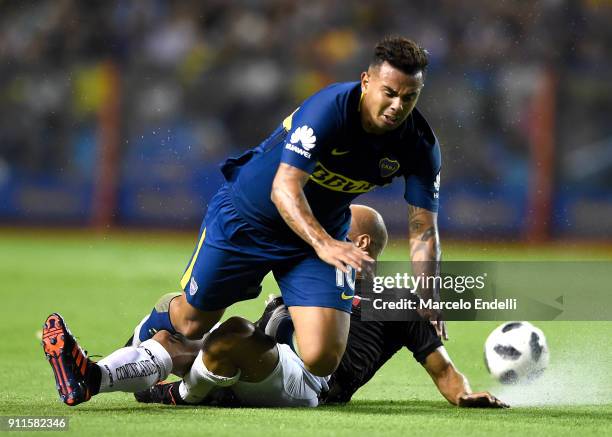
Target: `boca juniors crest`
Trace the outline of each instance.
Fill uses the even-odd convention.
[[[392,175],[398,171],[400,167],[400,165],[398,161],[386,157],[381,159],[379,165],[380,169],[380,173],[382,177],[388,177]]]

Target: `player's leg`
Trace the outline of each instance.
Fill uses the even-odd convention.
[[[191,356],[193,363],[185,374],[182,382],[169,385],[152,387],[149,391],[137,394],[136,398],[141,402],[152,402],[170,404],[195,404],[201,402],[214,388],[231,386],[239,380],[255,383],[266,379],[274,370],[278,362],[278,354],[275,342],[247,320],[239,317],[232,317],[207,334],[203,342],[202,349],[195,359]],[[174,360],[177,354],[183,354],[183,358],[189,358],[190,351],[185,351],[183,345],[179,344],[171,353],[174,365],[184,367],[184,362],[180,363]]]
[[[208,395],[214,387],[228,387],[241,380],[256,382],[266,378],[272,371],[276,365],[278,358],[274,341],[258,330],[247,320],[237,317],[232,317],[223,323],[205,338],[202,351],[195,360],[190,370],[184,377],[179,387],[179,397],[189,403],[198,403]]]
[[[290,260],[274,270],[285,303],[289,309],[293,323],[287,321],[282,328],[288,344],[293,344],[294,349],[303,361],[307,370],[316,375],[323,376],[331,374],[339,364],[345,349],[350,325],[350,311],[354,294],[354,273],[346,274],[325,263],[313,254],[297,260]],[[295,329],[293,343],[290,337]]]
[[[178,320],[178,331],[186,337],[201,338],[218,320],[226,307],[240,300],[256,297],[259,291],[259,285],[266,271],[265,263],[250,256],[238,256],[232,253],[212,247],[204,247],[201,254],[206,263],[196,264],[190,273],[191,280],[187,292],[172,299],[169,305],[169,317],[173,323]],[[99,391],[127,391],[132,392],[145,390],[157,382],[166,378],[173,368],[173,358],[163,346],[175,346],[172,335],[168,332],[163,339],[167,342],[162,345],[153,338],[143,341],[138,348],[129,347],[120,349],[99,362],[103,369]],[[123,372],[138,362],[148,365],[145,354],[151,350],[157,354],[155,358],[164,363],[157,375],[145,375],[148,370],[135,371],[126,376],[121,373],[117,376],[117,372]],[[183,373],[187,381],[192,372],[204,378],[209,374],[197,364],[188,371],[182,369],[175,372]],[[213,374],[209,379],[213,379],[216,385],[222,385],[224,379],[215,380]],[[154,329],[150,328],[148,334],[152,334]],[[203,286],[197,286],[198,280]]]
[[[248,382],[241,380],[230,388],[242,406],[266,407],[317,407],[320,394],[329,389],[326,377],[317,377],[306,370],[303,362],[287,344],[277,344],[278,356],[278,363],[268,377],[261,381],[255,382]]]
[[[273,340],[255,327],[250,321],[240,317],[231,317],[208,335],[204,342],[203,349],[203,361],[207,368],[217,374],[230,377],[240,371],[240,381],[257,382],[266,378],[274,368],[278,360],[278,354]]]
[[[295,339],[297,343],[297,350],[307,369],[312,373],[319,376],[330,375],[338,366],[345,351],[350,323],[350,314],[343,311],[331,308],[292,306],[289,309],[295,330]]]
[[[257,240],[252,237],[253,229],[243,221],[234,208],[228,193],[228,187],[224,185],[212,199],[198,238],[198,242],[180,282],[185,293],[170,300],[165,311],[158,311],[154,309],[142,325],[134,339],[134,345],[151,337],[157,331],[166,330],[172,333],[180,333],[191,339],[201,338],[221,317],[225,308],[238,301],[254,298],[260,293],[260,282],[270,269],[264,252],[257,248]]]
[[[275,342],[247,320],[239,317],[232,317],[215,328],[201,340],[189,340],[180,335],[171,334],[167,331],[159,331],[151,338],[161,344],[171,357],[172,363],[172,373],[178,376],[183,376],[189,371],[200,351],[204,349],[204,362],[207,368],[220,375],[229,376],[236,374],[239,368],[241,372],[241,378],[250,381],[256,381],[265,378],[274,367],[278,358],[274,347]]]
[[[136,392],[144,390],[164,379],[173,371],[174,364],[181,365],[177,372],[186,373],[193,361],[193,355],[201,348],[190,346],[186,340],[177,341],[177,337],[165,331],[157,332],[154,337],[140,343],[138,347],[124,347],[105,357],[96,363],[92,362],[81,349],[59,314],[51,314],[43,327],[43,345],[46,357],[52,365],[60,398],[67,404],[73,406],[86,401],[96,394],[115,391]]]
[[[147,314],[135,328],[132,335],[124,346],[132,346],[137,347],[141,342],[153,337],[156,332],[165,330],[172,334],[177,333],[170,321],[169,309],[171,302],[182,294],[182,292],[172,292],[164,294],[160,297],[154,306],[150,314]]]
[[[202,352],[197,358],[192,369],[182,382],[159,385],[136,395],[138,401],[148,403],[160,403],[176,405],[216,402],[224,406],[226,401],[216,399],[220,393],[227,397],[228,391],[215,390],[221,387],[229,387],[234,396],[231,405],[235,405],[236,400],[241,405],[279,407],[312,407],[318,405],[318,397],[321,392],[328,389],[326,378],[319,378],[306,371],[303,363],[287,345],[278,345],[269,337],[247,320],[233,316],[206,336]],[[200,371],[194,371],[198,366]]]
[[[199,339],[217,323],[227,307],[238,301],[254,298],[258,296],[261,290],[260,283],[269,269],[267,260],[258,257],[220,249],[204,244],[196,253],[197,258],[186,271],[183,282],[186,286],[185,292],[178,294],[169,293],[160,298],[150,314],[136,327],[132,342],[132,346],[151,337],[158,331],[165,330],[172,334],[179,333],[190,339]]]
[[[167,331],[159,331],[154,335],[152,339],[158,342],[169,354],[172,362],[172,374],[182,377],[189,371],[196,357],[202,348],[203,340],[191,340],[187,339],[181,335],[175,334],[171,334]]]
[[[329,369],[335,369],[339,363],[346,346],[346,329],[344,319],[346,313],[339,311],[332,312],[329,308],[311,307],[300,307],[294,306],[289,309],[282,304],[273,311],[265,325],[265,332],[279,343],[286,344],[304,360],[309,371],[321,375],[330,374]],[[295,327],[292,317],[296,317],[307,326]],[[333,320],[326,319],[331,312]]]
[[[47,319],[43,328],[43,348],[46,356],[52,367],[61,400],[71,407],[86,401],[98,393],[116,391],[136,392],[144,389],[167,377],[172,370],[172,359],[164,347],[153,338],[141,343],[139,347],[124,347],[95,363],[89,359],[67,327],[62,317],[54,312]]]
[[[232,299],[225,303],[223,308],[207,310],[201,310],[188,300],[186,293],[184,293],[172,300],[169,310],[169,316],[174,329],[179,333],[190,339],[199,339],[213,327],[221,318],[225,310],[225,306],[229,306],[239,299],[235,300]],[[241,287],[237,286],[238,290]]]
[[[137,326],[129,345],[138,346],[141,342],[151,338],[156,332],[164,330],[172,334],[180,333],[186,337],[194,339],[201,338],[214,324],[218,322],[223,314],[225,307],[217,308],[208,311],[204,311],[190,304],[184,293],[169,293],[162,296],[156,303],[150,314],[146,316]],[[219,251],[214,248],[209,248],[206,239],[207,229],[204,220],[198,238],[198,242],[187,267],[181,280],[181,286],[186,292],[193,294],[198,291],[199,285],[210,279],[206,272],[214,271],[216,262],[223,262],[224,251]],[[210,232],[208,232],[210,241]]]
[[[238,301],[255,297],[259,294],[259,285],[267,270],[267,261],[248,255],[242,255],[205,245],[200,252],[199,261],[191,264],[189,271],[190,277],[187,292],[173,299],[169,305],[170,319],[179,321],[184,336],[198,339],[214,325],[222,315],[224,308]],[[100,361],[93,369],[97,373],[97,366],[101,371],[100,382],[89,384],[84,396],[76,395],[80,399],[76,403],[85,401],[98,392],[123,391],[132,392],[144,390],[159,381],[165,379],[172,370],[172,358],[161,344],[150,337],[137,347],[125,347],[114,352]],[[67,356],[65,360],[67,365],[74,367],[77,356],[71,358]],[[63,391],[63,396],[67,399],[71,392],[69,388]],[[146,334],[152,335],[155,329],[151,327]],[[176,319],[172,308],[177,308]],[[56,372],[56,377],[63,374]]]

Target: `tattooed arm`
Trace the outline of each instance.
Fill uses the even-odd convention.
[[[412,262],[425,261],[433,261],[432,265],[436,265],[435,262],[439,263],[441,256],[441,250],[437,225],[437,214],[426,209],[417,207],[409,204],[409,228],[410,254]]]
[[[441,248],[437,225],[437,214],[426,209],[409,204],[409,234],[410,254],[412,265],[413,274],[417,276],[422,274],[426,277],[439,275],[440,271]],[[421,316],[430,320],[436,329],[438,335],[447,339],[445,325],[439,318],[439,312],[431,310],[420,310]],[[421,299],[425,300],[432,299],[436,301],[440,299],[439,291],[436,280],[433,284],[423,284],[417,292]],[[433,285],[429,287],[425,285]]]
[[[306,198],[303,189],[309,178],[309,173],[287,164],[281,163],[276,174],[272,185],[271,198],[285,222],[294,232],[315,249],[318,256],[324,261],[346,272],[348,265],[359,271],[363,262],[374,262],[371,258],[363,251],[351,243],[338,241],[332,238],[321,225],[314,216]]]

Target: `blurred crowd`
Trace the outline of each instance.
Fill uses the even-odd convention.
[[[0,1],[0,175],[15,172],[22,174],[60,174],[64,177],[87,177],[95,166],[99,111],[109,86],[102,71],[109,62],[118,68],[120,80],[120,154],[132,174],[140,169],[150,175],[145,159],[164,164],[196,165],[220,160],[227,155],[255,145],[307,96],[330,82],[356,80],[369,61],[375,42],[386,34],[401,34],[417,41],[430,52],[430,67],[420,105],[443,143],[445,183],[471,178],[486,186],[500,184],[521,190],[528,173],[530,132],[538,126],[531,105],[543,80],[553,78],[555,85],[555,166],[558,184],[587,183],[596,187],[612,183],[611,77],[612,73],[612,2],[604,0],[518,0],[514,1],[454,0],[312,0],[305,2],[294,0],[184,0],[84,1],[70,0]]]

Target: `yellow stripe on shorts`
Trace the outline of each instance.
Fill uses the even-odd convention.
[[[205,239],[206,232],[206,228],[204,228],[195,253],[193,256],[191,261],[180,282],[182,289],[185,289],[191,277],[192,271],[198,256],[201,248]]]

